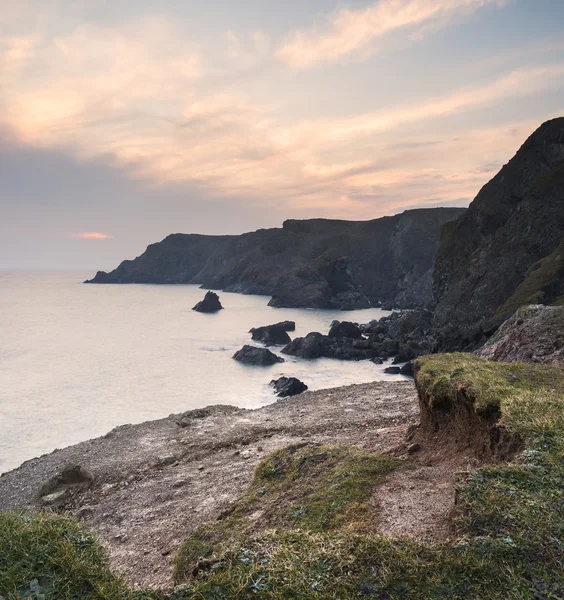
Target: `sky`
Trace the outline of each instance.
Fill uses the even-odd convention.
[[[0,2],[0,269],[112,269],[123,259],[140,255],[147,245],[173,232],[223,234],[280,226],[285,219],[318,217],[366,220],[421,207],[465,206],[543,121],[564,115],[564,1],[558,0],[188,0],[21,0]]]

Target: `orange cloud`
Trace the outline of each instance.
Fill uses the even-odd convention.
[[[99,232],[82,232],[80,233],[72,234],[68,237],[75,239],[98,240],[114,239],[111,235]]]
[[[374,50],[374,43],[378,39],[397,30],[407,30],[412,33],[414,27],[437,27],[445,24],[452,17],[461,13],[470,13],[488,5],[502,5],[507,3],[503,0],[380,0],[366,8],[360,9],[339,8],[328,16],[323,24],[317,25],[310,29],[294,32],[278,50],[275,56],[282,62],[295,69],[304,69],[313,67],[319,64],[335,62],[352,54],[370,55]]]

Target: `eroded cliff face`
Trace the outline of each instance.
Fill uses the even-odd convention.
[[[477,347],[523,304],[556,304],[564,298],[564,117],[544,123],[525,143],[510,162],[482,189],[465,214],[443,227],[434,273],[434,295],[436,303],[434,326],[441,350],[473,349]]]
[[[196,283],[206,288],[251,294],[280,295],[279,283],[299,272],[307,272],[315,261],[329,252],[333,258],[347,258],[352,285],[358,292],[359,303],[364,304],[366,297],[373,304],[382,303],[404,307],[422,307],[431,300],[431,274],[442,225],[462,214],[465,209],[453,208],[437,208],[407,211],[399,215],[361,222],[319,219],[286,221],[282,228],[262,230],[237,236],[211,236],[176,234],[148,247],[145,253],[131,261],[125,261],[111,273],[99,272],[90,283]],[[286,298],[287,305],[298,305],[290,298]]]

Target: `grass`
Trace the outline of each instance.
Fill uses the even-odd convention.
[[[106,554],[92,534],[73,519],[51,513],[31,514],[10,512],[0,514],[0,596],[12,600],[27,598],[35,600],[149,600],[153,596],[132,590],[110,572]]]
[[[556,250],[551,254],[545,257],[530,267],[524,280],[516,289],[512,296],[507,300],[503,306],[498,309],[497,314],[500,318],[507,317],[514,313],[520,307],[529,304],[552,304],[561,305],[564,301],[564,297],[547,297],[547,290],[557,282],[564,279],[564,238],[563,238]]]
[[[203,526],[190,536],[175,559],[178,588],[167,600],[208,599],[294,599],[467,600],[556,600],[564,598],[564,375],[559,367],[490,363],[470,355],[454,354],[417,359],[417,381],[430,410],[461,401],[473,404],[477,414],[498,415],[507,432],[522,439],[524,450],[513,462],[488,464],[467,475],[458,489],[458,513],[453,522],[458,536],[451,543],[430,543],[382,537],[373,533],[373,521],[385,507],[372,507],[368,501],[375,487],[398,465],[389,458],[345,447],[300,445],[278,451],[262,462],[247,493],[217,520]],[[5,570],[8,564],[9,598],[20,598],[35,577],[43,587],[46,599],[87,598],[137,599],[157,597],[129,590],[108,571],[105,556],[88,533],[64,517],[2,515],[0,522],[3,544],[0,551],[0,594],[4,594]]]

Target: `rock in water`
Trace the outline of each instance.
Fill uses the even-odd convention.
[[[208,291],[205,296],[204,299],[194,306],[192,310],[199,312],[206,313],[214,313],[218,311],[224,309],[220,302],[219,297],[217,294],[211,291]]]
[[[321,348],[319,340],[323,337],[321,333],[317,332],[313,332],[308,334],[305,338],[295,338],[292,342],[282,349],[282,353],[307,359],[315,359],[321,357]]]
[[[328,336],[334,338],[350,338],[357,339],[362,337],[362,332],[356,324],[350,322],[342,321],[344,322],[335,321],[332,325],[330,330]]]
[[[308,386],[298,379],[293,377],[282,377],[277,380],[271,381],[270,385],[274,387],[275,393],[280,397],[288,397],[298,395],[302,393],[308,389]]]
[[[287,332],[286,326],[287,328],[291,322],[284,322],[276,324],[251,329],[250,332],[253,340],[261,342],[267,346],[286,345],[290,343],[291,339]]]
[[[265,348],[259,348],[249,345],[245,345],[242,349],[236,352],[233,357],[236,360],[244,364],[259,366],[269,366],[278,363],[285,362],[284,359],[271,352],[271,351]]]
[[[388,374],[401,374],[401,367],[397,367],[393,366],[392,367],[388,367],[384,369],[384,372]]]

